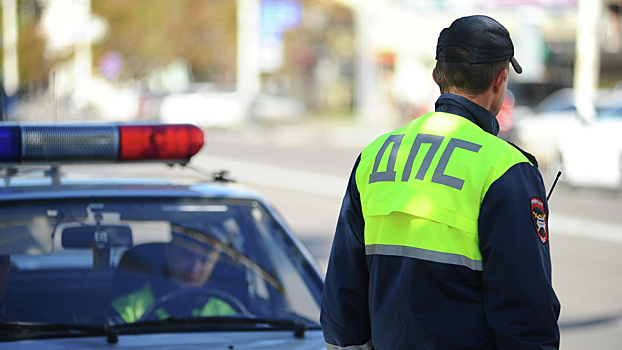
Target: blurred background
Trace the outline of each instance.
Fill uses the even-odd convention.
[[[350,170],[359,152],[374,138],[433,110],[439,92],[431,77],[438,34],[457,17],[483,13],[493,17],[509,28],[524,74],[510,76],[508,96],[499,117],[502,138],[514,142],[537,157],[548,190],[559,170],[564,173],[549,202],[554,285],[562,304],[562,349],[620,349],[622,340],[622,190],[622,0],[104,0],[2,0],[0,120],[11,122],[91,122],[100,121],[192,123],[205,128],[209,144],[193,161],[205,167],[230,170],[231,177],[264,194],[278,208],[315,255],[322,267],[326,267],[336,220]]]

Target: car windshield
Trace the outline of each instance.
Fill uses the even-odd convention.
[[[553,93],[546,98],[534,109],[534,113],[540,113],[563,112],[571,112],[576,110],[574,92],[569,89],[563,89]]]
[[[322,285],[314,280],[309,265],[283,228],[267,209],[256,201],[176,199],[156,200],[62,200],[12,202],[1,206],[2,216],[0,223],[0,321],[75,324],[104,324],[113,325],[173,318],[239,316],[319,320],[319,297]]]

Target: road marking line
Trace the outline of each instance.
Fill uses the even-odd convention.
[[[551,233],[554,235],[559,235],[589,239],[622,244],[622,225],[618,225],[569,216],[564,214],[552,213],[549,219],[549,225],[551,228]]]
[[[348,179],[343,177],[299,170],[261,163],[248,161],[244,161],[208,155],[197,155],[195,159],[195,164],[205,164],[212,168],[221,168],[230,171],[231,177],[242,183],[257,184],[310,193],[342,198],[345,193]],[[553,235],[569,236],[622,244],[622,225],[618,225],[580,218],[553,212],[548,221]]]
[[[247,161],[243,161],[220,157],[202,155],[195,159],[195,164],[208,164],[210,168],[225,169],[229,171],[232,178],[242,183],[250,183],[270,186],[317,194],[342,198],[344,196],[348,178],[298,170],[260,163]]]

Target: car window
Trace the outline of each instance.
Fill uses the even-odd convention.
[[[296,315],[315,321],[319,320],[319,296],[321,288],[310,275],[308,263],[269,211],[256,201],[213,201],[184,199],[148,201],[128,200],[102,201],[66,200],[26,201],[5,204],[1,209],[4,214],[0,223],[0,267],[9,272],[5,275],[0,274],[0,321],[82,324],[120,324],[174,317],[247,315],[261,317],[289,317]]]
[[[607,119],[617,119],[622,118],[622,108],[606,108],[604,109],[599,109],[598,112],[598,119],[606,120]]]
[[[546,98],[534,109],[534,113],[538,114],[539,113],[564,112],[562,111],[575,111],[576,109],[574,98],[574,94],[572,91],[563,89],[565,90],[560,90],[550,95]]]
[[[561,111],[566,112],[576,111],[576,106],[572,105],[573,106],[567,106],[561,109]]]

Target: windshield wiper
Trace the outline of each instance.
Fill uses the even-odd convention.
[[[144,321],[128,324],[112,326],[111,328],[122,332],[147,329],[151,331],[164,332],[171,332],[170,327],[175,328],[186,328],[199,329],[208,326],[214,326],[219,329],[224,328],[230,330],[232,326],[241,326],[245,330],[250,326],[267,326],[273,329],[293,330],[296,338],[304,338],[305,332],[309,329],[320,329],[319,325],[315,325],[315,323],[301,318],[292,319],[284,318],[280,319],[276,318],[260,318],[248,316],[220,316],[216,317],[199,317],[177,318],[168,318],[163,320],[151,321]],[[314,325],[308,327],[308,322]],[[161,326],[170,326],[167,328],[161,328]]]
[[[100,326],[94,325],[82,325],[68,324],[46,323],[14,322],[0,322],[0,341],[5,340],[17,340],[39,338],[61,337],[84,336],[107,336],[107,343],[114,344],[118,343],[118,331],[105,325]]]

